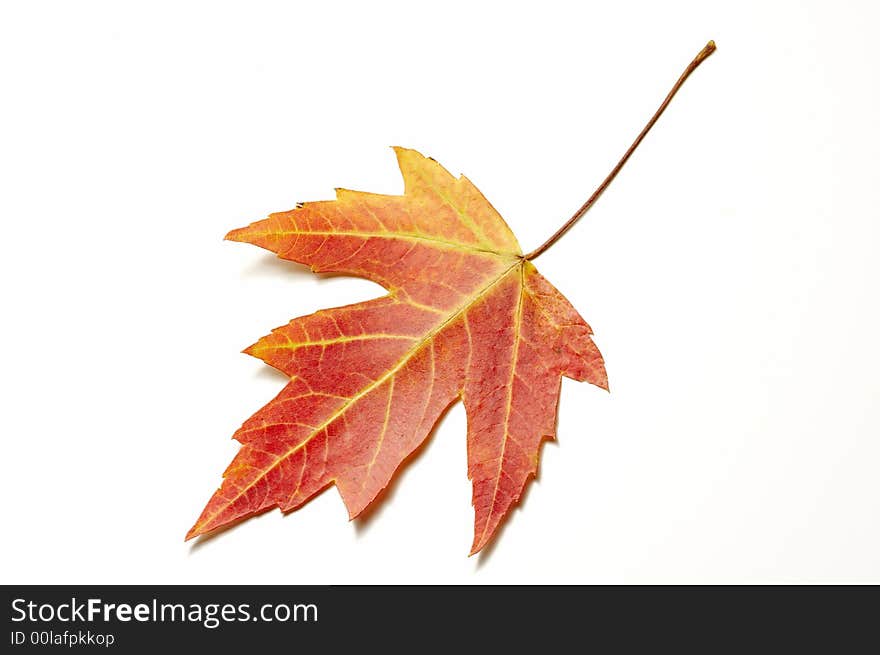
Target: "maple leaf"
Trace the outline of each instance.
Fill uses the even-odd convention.
[[[711,41],[682,77],[623,159],[584,206],[544,245],[526,256],[502,217],[466,177],[455,178],[438,163],[410,149],[394,148],[405,184],[402,197],[338,189],[335,201],[310,202],[228,233],[227,239],[254,244],[319,272],[341,273],[373,280],[389,291],[385,296],[362,303],[320,311],[280,326],[245,350],[289,376],[290,381],[276,397],[246,421],[234,436],[243,445],[225,472],[223,481],[188,534],[187,540],[274,506],[286,512],[296,509],[330,485],[336,486],[352,518],[359,516],[388,484],[397,469],[425,440],[443,411],[460,397],[466,408],[468,476],[472,482],[475,522],[472,555],[489,542],[537,470],[542,440],[554,438],[562,375],[608,389],[603,359],[591,337],[591,328],[565,298],[530,263],[583,215],[619,170],[692,69],[715,48]]]
[[[339,190],[335,201],[308,203],[229,233],[227,239],[252,243],[321,272],[347,273],[376,281],[390,292],[381,298],[296,318],[245,350],[292,378],[279,395],[250,418],[234,435],[244,445],[224,474],[224,482],[187,536],[192,537],[272,506],[293,511],[331,483],[336,485],[352,518],[360,514],[389,482],[396,469],[424,441],[444,409],[462,397],[468,416],[468,469],[476,517],[472,553],[484,547],[537,469],[541,440],[554,436],[561,375],[607,388],[606,371],[587,324],[563,296],[523,256],[516,239],[502,218],[466,177],[454,178],[440,164],[412,150],[395,148],[406,190],[403,197]]]

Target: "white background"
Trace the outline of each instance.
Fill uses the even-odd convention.
[[[548,3],[497,3],[4,3],[0,15],[0,215],[2,219],[2,583],[117,583],[880,582],[880,358],[878,162],[880,101],[875,3],[766,2]],[[373,283],[343,278],[322,279],[254,247],[221,240],[226,231],[303,201],[331,198],[336,186],[391,193],[403,190],[389,144],[413,147],[472,179],[506,218],[526,250],[539,244],[579,206],[622,153],[686,64],[711,37],[718,45],[592,213],[536,263],[591,323],[608,365],[612,394],[570,381],[563,383],[558,442],[544,447],[539,479],[488,553],[468,559],[473,517],[466,471],[464,411],[457,405],[369,520],[350,523],[334,489],[287,517],[274,510],[196,545],[182,541],[237,449],[231,432],[283,386],[284,378],[238,350],[295,316],[380,295]]]

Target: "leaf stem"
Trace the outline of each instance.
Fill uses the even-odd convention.
[[[545,243],[523,257],[527,260],[533,260],[543,253],[565,234],[579,219],[583,217],[614,179],[627,161],[667,107],[679,89],[694,70],[716,50],[715,42],[710,40],[685,69],[663,101],[657,110],[619,161],[604,180],[586,201],[565,224],[560,227]]]

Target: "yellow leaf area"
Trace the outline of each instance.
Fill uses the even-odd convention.
[[[395,148],[406,191],[399,197],[338,189],[335,201],[308,203],[229,233],[227,239],[252,243],[319,272],[339,272],[375,281],[389,291],[381,298],[300,317],[276,329],[245,351],[291,377],[282,392],[245,422],[234,435],[243,445],[225,472],[222,483],[186,537],[191,538],[271,507],[293,511],[332,483],[337,487],[352,519],[373,502],[408,456],[423,443],[444,409],[461,397],[468,417],[467,451],[475,514],[472,554],[487,545],[537,469],[541,441],[554,436],[561,375],[608,388],[604,365],[587,324],[561,294],[524,258],[514,235],[499,214],[466,177],[455,178],[433,160],[409,149]]]

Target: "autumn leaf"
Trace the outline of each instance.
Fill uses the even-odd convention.
[[[468,476],[472,482],[475,525],[471,554],[481,550],[492,538],[537,471],[542,440],[554,438],[562,375],[608,389],[605,366],[586,322],[556,288],[541,275],[530,261],[551,243],[525,257],[504,219],[466,177],[455,178],[436,162],[410,149],[394,148],[405,186],[402,197],[339,189],[335,201],[310,202],[228,233],[226,239],[254,244],[319,272],[336,272],[366,278],[383,286],[389,293],[371,301],[315,312],[275,329],[245,350],[291,378],[280,394],[249,418],[233,436],[243,445],[224,474],[224,479],[187,535],[187,540],[271,507],[294,511],[330,485],[335,485],[353,519],[372,503],[407,457],[422,444],[445,409],[460,398],[466,408]]]
[[[189,534],[189,538],[269,507],[294,510],[330,484],[336,485],[352,518],[360,514],[389,482],[396,469],[425,439],[443,410],[462,397],[468,416],[468,468],[476,517],[473,553],[485,546],[537,468],[540,442],[554,434],[561,375],[607,387],[605,368],[587,325],[565,298],[526,261],[508,225],[467,178],[454,178],[437,163],[412,150],[396,148],[405,188],[403,197],[339,190],[335,201],[309,203],[230,233],[228,239],[253,243],[320,272],[336,272],[364,277],[383,285],[390,293],[372,301],[323,311],[290,321],[246,350],[292,378],[278,396],[248,420],[234,436],[244,445],[224,475],[224,481]]]

